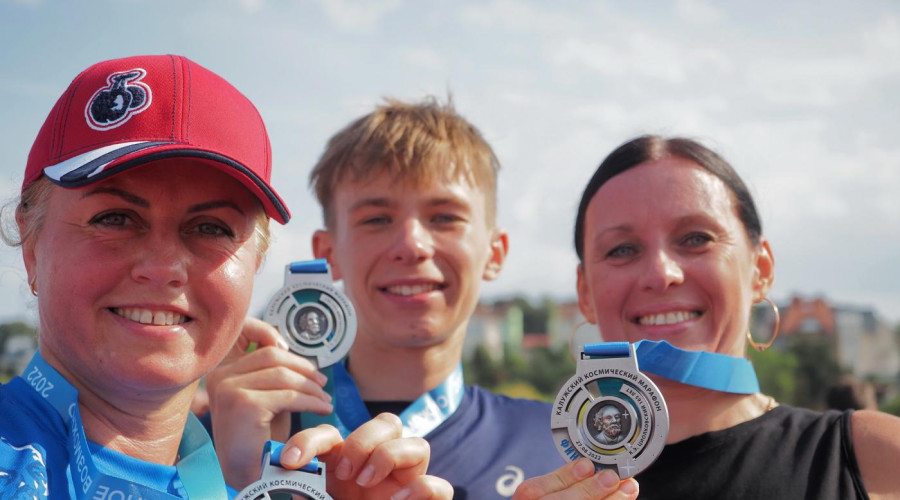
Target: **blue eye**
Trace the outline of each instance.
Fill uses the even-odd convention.
[[[606,254],[606,257],[615,259],[620,258],[627,258],[633,256],[636,252],[636,248],[632,245],[620,245],[615,247]]]
[[[124,226],[129,222],[130,218],[128,215],[120,212],[104,212],[93,217],[89,222],[91,225],[112,226]]]
[[[704,233],[692,233],[685,236],[682,240],[682,244],[694,248],[703,246],[711,241],[712,241],[712,237]]]
[[[438,223],[450,223],[457,222],[463,219],[455,215],[451,214],[439,214],[432,218],[433,222]]]
[[[362,220],[361,223],[363,225],[377,225],[375,226],[390,224],[390,218],[386,216],[372,216],[374,217],[369,217]]]
[[[225,225],[209,222],[204,222],[197,225],[197,232],[205,236],[226,236],[230,237],[234,235],[233,231]]]

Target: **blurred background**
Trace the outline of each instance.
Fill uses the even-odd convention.
[[[898,412],[900,293],[900,101],[900,4],[891,0],[856,3],[825,1],[717,3],[705,0],[552,2],[497,0],[480,1],[342,0],[276,1],[0,0],[0,196],[15,199],[31,142],[56,99],[78,72],[96,61],[144,53],[179,53],[229,79],[257,105],[269,128],[274,154],[274,183],[295,215],[288,227],[273,226],[275,241],[256,285],[252,310],[259,311],[281,284],[284,263],[311,257],[310,237],[322,218],[305,179],[331,134],[387,97],[416,101],[426,95],[452,96],[459,112],[475,123],[493,146],[503,166],[499,184],[499,223],[511,234],[511,251],[502,278],[483,287],[483,301],[469,330],[468,378],[505,391],[550,398],[573,369],[567,343],[575,330],[580,340],[596,340],[597,334],[582,326],[574,303],[576,259],[570,239],[580,190],[603,157],[619,143],[642,133],[690,136],[716,149],[741,173],[755,196],[777,260],[777,277],[772,296],[787,317],[778,343],[754,362],[766,364],[764,386],[783,401],[824,408],[830,386],[863,380],[873,388],[878,404]],[[17,249],[0,248],[0,371],[11,373],[31,344],[37,319]],[[761,308],[754,327],[760,340],[771,334],[771,312]]]

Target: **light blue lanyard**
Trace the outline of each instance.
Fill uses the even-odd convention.
[[[422,395],[408,406],[399,416],[403,425],[403,437],[423,437],[437,427],[453,414],[460,405],[465,391],[461,362],[440,385]],[[302,417],[304,429],[323,423],[334,425],[344,437],[372,418],[359,393],[356,383],[347,372],[343,362],[330,366],[329,384],[333,383],[334,391],[334,411],[329,415],[324,417],[305,412]]]
[[[178,497],[123,478],[102,473],[95,465],[85,435],[78,404],[78,390],[36,352],[22,377],[35,391],[57,410],[66,426],[69,452],[69,471],[74,491],[79,499],[116,498],[156,500],[177,499]],[[175,466],[188,497],[193,500],[228,498],[224,480],[210,439],[202,425],[193,415],[189,414],[178,452],[181,458]]]
[[[685,384],[722,392],[741,394],[753,394],[761,391],[753,366],[748,359],[703,351],[690,351],[678,348],[666,341],[655,341],[641,340],[635,343],[635,349],[640,370]],[[585,344],[584,353],[593,357],[616,356],[623,348],[627,356],[628,342],[610,342],[606,343]]]

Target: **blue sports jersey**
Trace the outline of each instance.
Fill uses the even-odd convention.
[[[509,498],[524,479],[551,472],[565,463],[555,447],[550,429],[551,404],[543,402],[512,398],[492,393],[476,386],[469,386],[458,409],[438,427],[424,437],[431,445],[431,459],[427,473],[447,479],[454,487],[454,500],[488,500]]]
[[[476,386],[465,387],[462,400],[455,412],[424,437],[430,444],[431,454],[427,473],[446,479],[454,486],[454,500],[489,500],[510,498],[523,479],[549,473],[565,463],[556,449],[550,428],[551,405],[547,403],[498,395]],[[299,432],[303,427],[299,414],[294,414],[291,433]],[[200,419],[211,434],[211,419],[208,413]]]
[[[76,498],[68,473],[69,457],[66,428],[58,412],[20,377],[16,377],[7,384],[0,386],[0,443],[0,499]],[[176,468],[147,462],[117,452],[89,442],[92,455],[97,466],[101,471],[134,481],[186,499]]]

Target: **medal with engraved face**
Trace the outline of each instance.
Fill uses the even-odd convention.
[[[326,468],[324,463],[320,462],[314,458],[310,463],[298,470],[286,470],[280,466],[280,454],[284,445],[273,441],[268,441],[263,449],[261,478],[247,486],[233,500],[268,500],[285,498],[289,494],[294,499],[319,500],[332,500],[331,496],[326,492],[325,483]]]
[[[299,262],[287,265],[285,272],[285,286],[275,294],[267,306],[264,319],[277,327],[292,351],[313,361],[320,370],[341,360],[348,352],[355,338],[357,326],[356,314],[351,303],[344,293],[334,286],[327,262],[323,259]]]
[[[667,408],[661,393],[652,381],[638,370],[637,361],[633,345],[624,342],[585,345],[575,373],[561,388],[556,398],[551,417],[551,427],[555,443],[561,455],[571,461],[583,456],[592,460],[598,469],[611,468],[622,478],[632,477],[647,467],[657,458],[664,447],[669,425]]]

